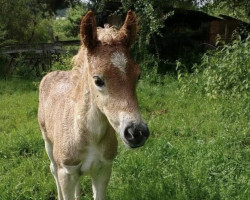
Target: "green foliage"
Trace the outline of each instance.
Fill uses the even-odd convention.
[[[241,97],[244,96],[246,97],[249,93],[249,84],[250,70],[249,66],[250,60],[250,36],[244,42],[239,39],[235,40],[232,44],[224,45],[223,47],[219,47],[216,51],[207,53],[203,56],[201,65],[196,70],[202,70],[202,77],[204,81],[204,88],[207,94],[208,95],[213,97],[229,95],[237,96]]]
[[[148,44],[149,44],[149,40],[152,35],[153,34],[158,32],[161,27],[163,27],[163,23],[165,18],[160,18],[159,19],[158,14],[154,8],[152,1],[146,0],[147,1],[140,0],[136,0],[138,1],[123,1],[123,4],[124,10],[129,10],[130,7],[134,6],[134,10],[140,18],[140,30],[141,36],[140,36],[143,41],[144,44],[145,42]]]
[[[225,0],[200,0],[202,1],[206,4],[202,9],[212,15],[218,16],[218,15],[222,14],[234,17],[238,19],[240,19],[249,23],[250,21],[250,14],[249,9],[250,5],[249,0],[235,0],[231,1]]]
[[[50,19],[47,14],[43,10],[46,5],[44,4],[37,4],[37,0],[24,0],[14,1],[4,0],[0,0],[1,7],[0,8],[0,20],[1,28],[4,34],[0,34],[5,38],[0,39],[0,42],[4,40],[12,40],[16,42],[24,43],[31,42],[43,42],[48,41],[49,37],[49,33],[48,28],[50,23]],[[47,15],[47,18],[43,17]]]
[[[7,34],[5,28],[3,24],[0,24],[0,46],[4,44],[6,41],[5,42],[6,34]]]
[[[53,25],[57,36],[61,39],[76,39],[78,35],[79,31],[79,25],[81,17],[86,13],[86,9],[84,6],[85,4],[79,2],[79,0],[68,0],[64,2],[60,1],[54,2],[44,0],[37,2],[37,0],[22,0],[16,1],[0,0],[1,7],[0,8],[0,45],[4,43],[16,42],[21,43],[27,43],[48,42],[51,38],[50,32]],[[68,9],[67,13],[67,17],[65,20],[61,19],[56,20],[52,20],[53,10],[61,5],[71,5],[72,7]]]
[[[205,89],[209,95],[213,95],[218,96],[216,95],[222,94],[229,93],[233,95],[246,95],[249,91],[249,84],[250,70],[249,66],[250,58],[249,54],[250,52],[250,36],[243,44],[240,40],[235,40],[232,45],[225,45],[222,50],[218,51],[210,58],[208,54],[204,55],[202,64],[209,63],[209,66],[204,70],[203,75],[205,80],[207,80]]]
[[[151,55],[147,55],[147,57],[145,57],[143,62],[140,63],[141,71],[142,71],[141,75],[141,79],[142,77],[143,81],[146,81],[152,84],[160,84],[164,82],[164,76],[160,75],[159,76],[158,70],[159,66],[159,62],[160,62],[155,56]]]
[[[39,2],[43,2],[47,4],[46,9],[50,11],[50,12],[54,12],[54,13],[59,9],[64,9],[69,7],[71,6],[75,7],[74,6],[81,4],[82,0],[39,0]]]
[[[109,2],[111,0],[88,0],[88,6],[89,10],[91,10],[95,12],[95,13],[99,13],[102,12],[105,5],[105,2]],[[117,0],[119,1],[121,0]]]
[[[69,49],[65,54],[61,56],[59,60],[53,63],[51,71],[52,69],[52,71],[59,70],[68,70],[72,69],[72,63],[71,65],[72,55],[69,53]]]
[[[181,89],[184,93],[192,91],[192,89],[199,90],[212,98],[216,98],[220,96],[225,97],[229,96],[242,97],[247,97],[249,93],[249,84],[250,70],[249,66],[250,60],[250,36],[244,42],[239,38],[234,40],[232,44],[224,44],[223,46],[219,46],[215,51],[211,51],[204,54],[201,62],[199,65],[195,64],[193,68],[195,72],[189,76],[180,63],[179,62],[177,66],[178,78],[180,85]],[[218,41],[219,44],[224,42]],[[193,77],[192,79],[189,77]]]
[[[164,21],[169,15],[167,14],[161,17],[159,17],[159,11],[155,9],[155,1],[146,0],[146,1],[142,0],[138,0],[134,1],[130,0],[131,1],[121,1],[123,6],[123,10],[126,12],[128,10],[132,8],[136,13],[140,20],[139,23],[140,24],[139,28],[140,36],[137,43],[133,46],[137,51],[137,52],[140,56],[140,61],[141,59],[142,61],[144,56],[148,56],[149,52],[148,51],[150,45],[150,41],[151,37],[155,34],[160,34],[159,29],[163,27],[164,25]]]
[[[8,62],[7,61],[9,60],[9,56],[7,55],[0,55],[0,78],[4,77],[6,75],[7,71],[6,68],[8,67],[6,67]]]
[[[81,5],[76,5],[78,6],[68,8],[66,16],[66,18],[59,18],[55,20],[54,21],[53,27],[54,31],[54,35],[58,37],[60,39],[58,40],[63,40],[78,39],[79,33],[80,28],[79,27],[82,17],[83,16],[86,14],[87,10],[86,6],[83,4],[79,4]]]
[[[190,85],[187,82],[187,78],[189,74],[188,75],[188,71],[185,65],[182,64],[181,60],[177,60],[176,63],[177,81],[178,79],[179,86],[183,93],[184,91],[184,94],[187,90],[187,87]]]
[[[36,72],[32,67],[27,65],[27,60],[25,63],[25,57],[21,54],[20,53],[16,60],[15,69],[13,73],[14,76],[18,76],[26,79],[32,79],[37,76]],[[38,69],[40,68],[37,65]]]

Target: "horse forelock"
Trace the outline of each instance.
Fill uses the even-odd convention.
[[[105,26],[105,28],[98,27],[97,30],[97,34],[98,40],[102,43],[107,44],[111,44],[115,41],[116,41],[119,34],[119,31],[113,26],[111,27]]]
[[[116,43],[119,37],[119,32],[114,26],[110,27],[109,26],[105,26],[105,28],[98,27],[97,30],[97,37],[101,44],[108,44],[110,45]],[[87,51],[86,47],[82,45],[79,50],[77,54],[73,57],[71,62],[74,69],[75,68],[82,67],[86,61]]]

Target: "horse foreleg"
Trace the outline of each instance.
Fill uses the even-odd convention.
[[[76,197],[76,191],[79,189],[76,189],[79,184],[79,177],[80,177],[79,173],[69,173],[63,168],[59,168],[58,171],[58,178],[60,187],[62,191],[63,200],[73,200],[78,198],[79,200],[79,197]]]
[[[57,168],[55,164],[56,163],[51,162],[50,167],[51,172],[54,177],[56,183],[58,194],[58,200],[63,200],[61,189],[59,184],[57,172]]]
[[[81,195],[80,188],[80,180],[78,180],[78,181],[75,188],[75,200],[80,200]]]
[[[56,182],[57,189],[58,193],[58,198],[59,200],[63,200],[61,189],[58,181],[57,166],[54,159],[53,154],[53,146],[51,142],[47,140],[45,140],[45,148],[48,156],[51,162],[50,164],[50,168],[52,175],[53,175]]]
[[[106,191],[108,183],[109,182],[112,169],[112,164],[109,164],[102,167],[102,168],[91,174],[92,180],[92,185],[94,200],[105,200],[106,195]]]

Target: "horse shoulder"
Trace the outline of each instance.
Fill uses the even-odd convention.
[[[71,72],[69,71],[63,72],[65,71],[56,71],[48,74],[43,78],[40,84],[39,93],[39,100],[38,119],[40,126],[48,135],[51,140],[53,140],[50,132],[54,132],[55,128],[58,131],[62,129],[61,124],[62,126],[63,121],[59,120],[65,115],[65,111],[69,105],[68,95],[73,87],[72,83],[70,82]],[[72,112],[68,110],[66,114]]]

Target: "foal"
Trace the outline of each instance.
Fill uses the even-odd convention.
[[[131,11],[128,12],[125,22],[121,29],[118,31],[113,28],[96,28],[96,24],[93,12],[89,11],[81,21],[80,33],[82,44],[77,55],[73,59],[74,68],[70,71],[58,71],[52,72],[45,76],[40,84],[39,97],[39,101],[38,120],[45,144],[46,151],[51,162],[50,168],[56,182],[59,200],[67,200],[80,199],[80,185],[79,181],[80,175],[84,175],[89,174],[92,179],[92,186],[95,200],[104,200],[107,186],[111,174],[112,162],[117,154],[117,141],[115,131],[118,132],[123,142],[129,147],[134,148],[143,146],[149,135],[149,131],[140,114],[136,94],[136,84],[141,71],[129,54],[129,48],[136,37],[136,15]]]

